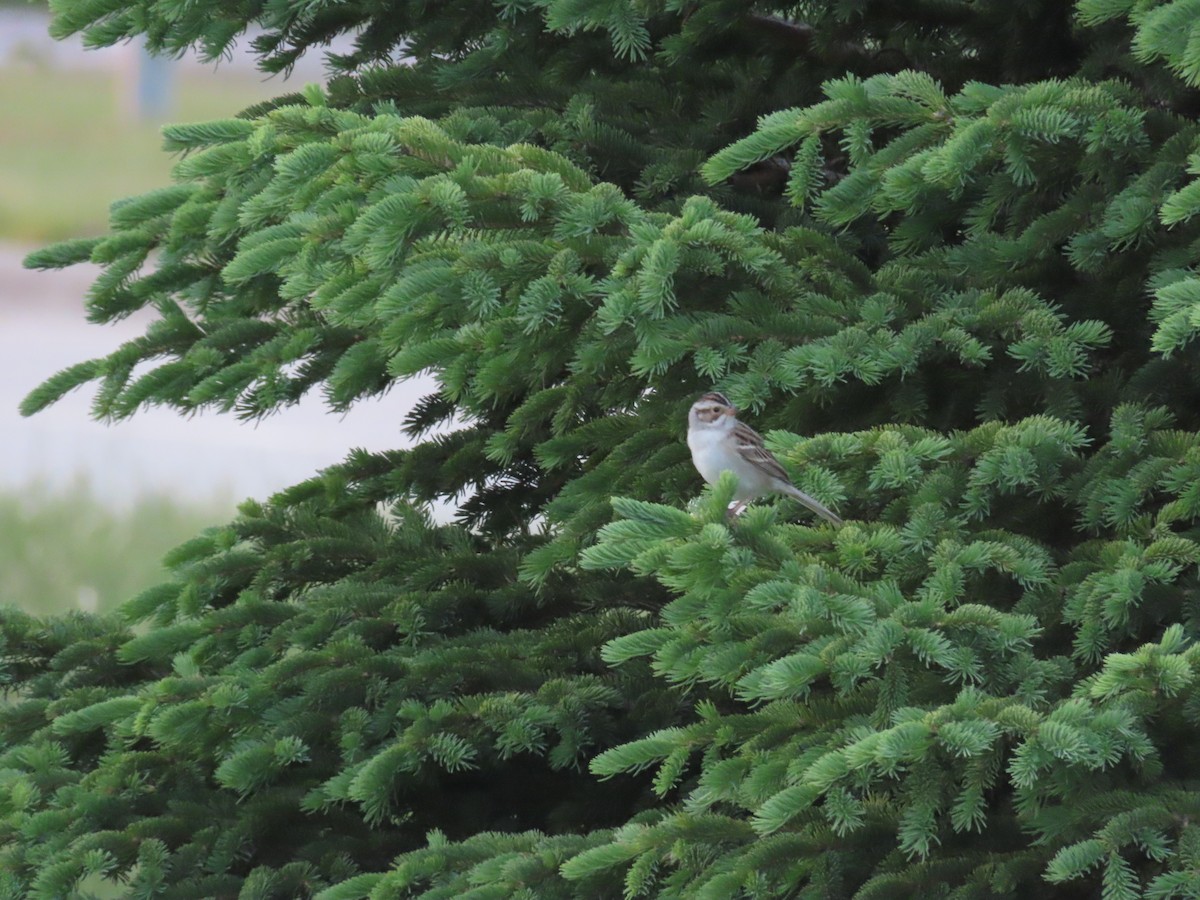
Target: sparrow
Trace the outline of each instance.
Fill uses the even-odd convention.
[[[708,484],[715,483],[723,471],[731,471],[737,476],[738,484],[734,497],[736,502],[730,510],[731,517],[739,515],[750,501],[774,493],[790,496],[835,526],[843,524],[841,519],[818,501],[792,485],[785,470],[774,456],[765,448],[763,438],[751,428],[736,418],[737,411],[726,397],[718,392],[707,392],[694,402],[689,412],[687,441],[695,467]]]

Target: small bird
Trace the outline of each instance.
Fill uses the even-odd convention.
[[[738,484],[734,497],[736,502],[729,512],[731,516],[739,515],[750,501],[772,493],[784,494],[793,498],[834,525],[843,524],[841,519],[818,501],[792,485],[786,472],[778,461],[765,447],[762,436],[736,418],[737,411],[725,396],[718,392],[707,392],[694,402],[689,412],[687,441],[695,467],[707,483],[715,483],[723,471],[731,471],[738,477]]]

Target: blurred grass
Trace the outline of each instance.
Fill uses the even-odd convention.
[[[105,612],[168,576],[160,561],[168,550],[195,536],[202,528],[230,519],[232,503],[213,504],[211,508],[192,506],[160,496],[140,497],[124,509],[115,510],[98,500],[85,481],[80,481],[67,491],[53,492],[38,486],[16,493],[0,493],[0,605],[14,605],[32,614],[45,615],[76,609]]]
[[[169,172],[176,158],[161,150],[160,125],[125,120],[121,112],[121,80],[118,73],[101,70],[60,70],[33,64],[0,67],[0,110],[5,111],[0,132],[0,238],[32,243],[103,233],[106,227],[108,207],[113,201],[169,184]],[[168,121],[187,122],[229,117],[248,106],[296,88],[278,81],[265,82],[253,75],[189,71],[176,72],[174,110]]]

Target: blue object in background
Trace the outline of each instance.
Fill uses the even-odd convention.
[[[169,117],[174,108],[175,97],[174,84],[175,77],[173,60],[151,54],[143,43],[139,48],[137,63],[136,94],[136,106],[138,119],[145,121],[162,121]]]

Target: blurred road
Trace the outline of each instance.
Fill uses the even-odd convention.
[[[74,363],[102,355],[142,332],[151,314],[139,315],[111,326],[90,325],[85,320],[82,299],[97,269],[86,264],[55,272],[24,271],[20,262],[28,248],[0,245],[0,489],[17,488],[38,480],[55,488],[68,488],[81,473],[89,479],[100,497],[118,504],[140,493],[163,493],[186,499],[226,498],[232,502],[251,496],[260,498],[315,474],[321,468],[340,461],[355,446],[379,451],[405,445],[399,426],[409,406],[428,389],[429,382],[404,384],[377,401],[361,403],[344,417],[328,413],[317,395],[258,424],[241,423],[229,415],[206,414],[185,418],[169,410],[151,409],[117,425],[97,423],[88,417],[92,388],[86,386],[27,420],[16,411],[20,400],[43,379]]]
[[[52,489],[69,489],[81,474],[89,479],[98,497],[117,505],[142,493],[163,493],[183,499],[236,501],[249,496],[262,498],[343,459],[350,448],[389,449],[404,445],[399,425],[413,401],[426,392],[429,382],[400,386],[380,401],[362,403],[342,418],[326,412],[317,395],[256,425],[240,423],[230,415],[208,414],[185,418],[169,410],[150,409],[123,423],[107,425],[89,419],[92,388],[85,387],[28,420],[17,413],[18,402],[43,379],[74,363],[104,355],[142,332],[151,313],[108,326],[89,325],[84,318],[82,299],[97,271],[93,266],[77,266],[61,272],[24,271],[21,260],[31,248],[0,243],[0,489],[20,489],[39,480]],[[47,36],[49,18],[45,10],[0,8],[0,66],[137,72],[138,50],[133,44],[85,51],[78,37],[54,43]],[[183,72],[256,73],[244,35],[234,56],[217,64],[202,63],[191,54],[173,65]],[[310,54],[299,61],[285,88],[280,77],[279,92],[294,90],[306,81],[323,79],[322,56]],[[352,41],[342,38],[330,50],[347,51]]]

